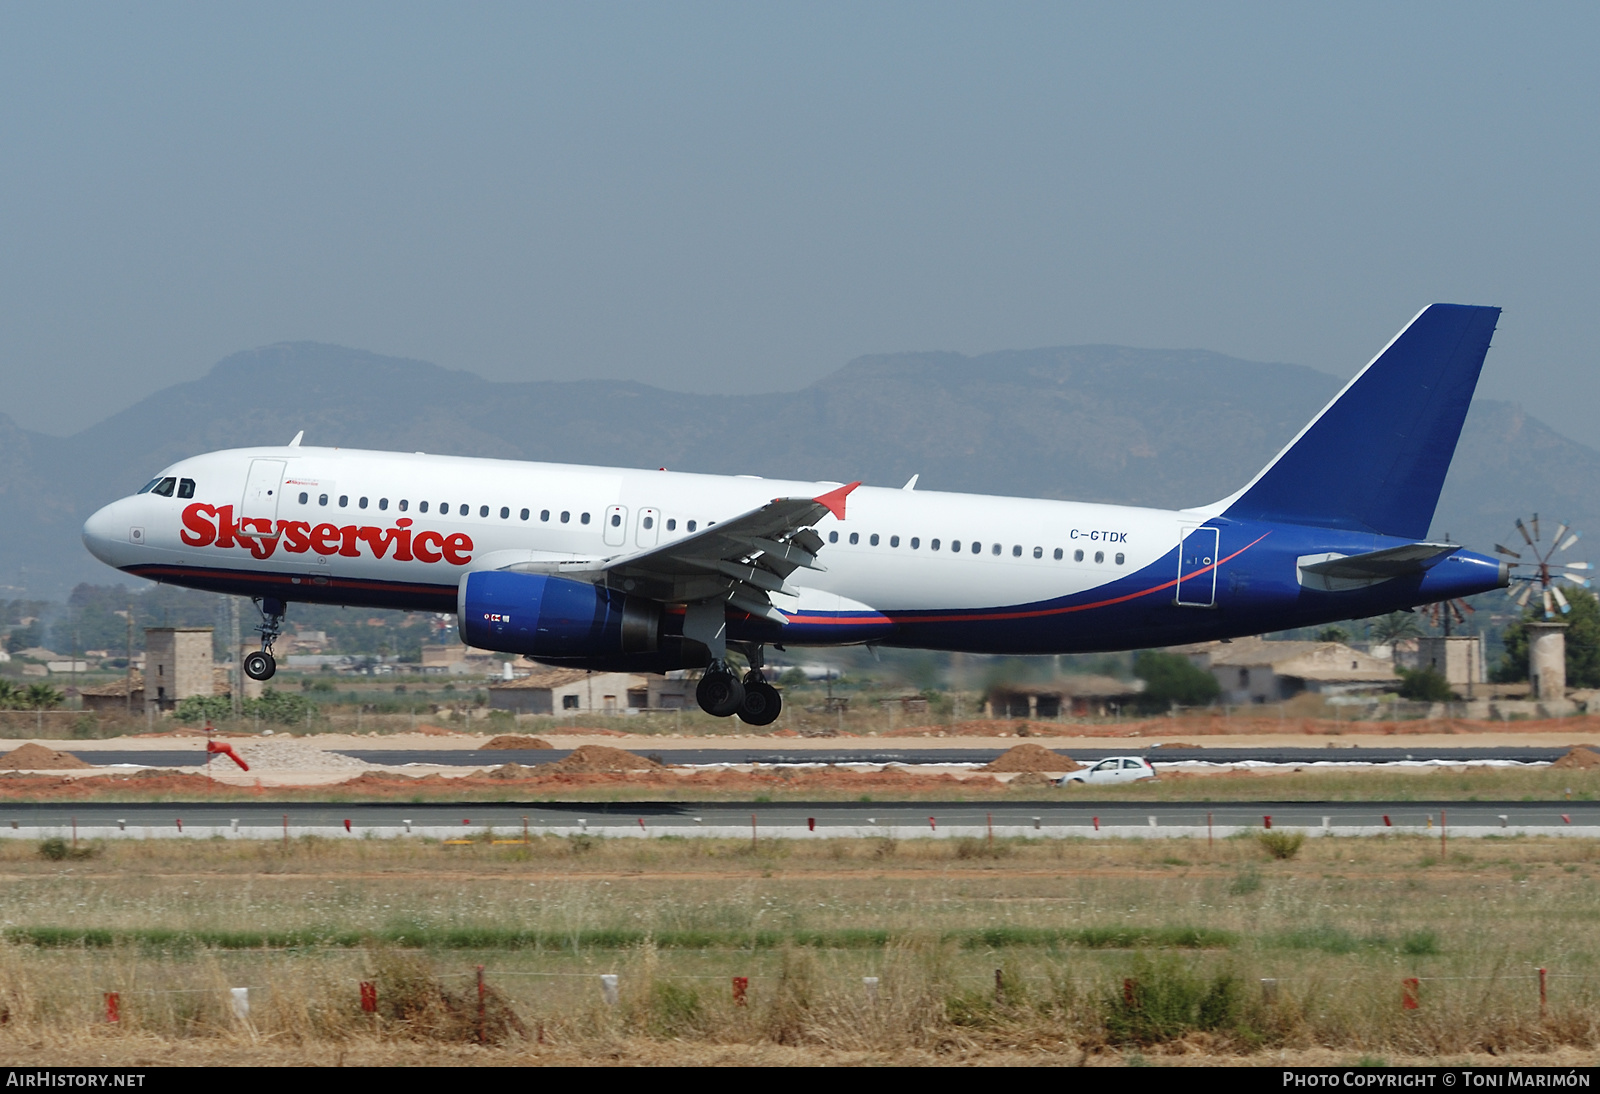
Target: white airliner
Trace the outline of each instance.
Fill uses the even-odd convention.
[[[1423,310],[1252,482],[1221,502],[1177,511],[952,493],[867,486],[312,447],[300,444],[213,452],[178,462],[86,521],[83,537],[93,555],[125,572],[163,582],[255,598],[262,612],[261,647],[243,666],[253,679],[273,676],[272,648],[289,603],[297,601],[455,612],[466,644],[559,665],[640,671],[704,667],[698,700],[707,712],[764,726],[779,715],[781,695],[763,676],[764,646],[868,644],[989,653],[1054,653],[1139,648],[1359,618],[1505,586],[1509,573],[1498,560],[1425,539],[1499,309],[1439,304]],[[749,662],[742,675],[727,661],[730,646]]]

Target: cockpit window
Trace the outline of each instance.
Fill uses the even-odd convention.
[[[177,495],[179,498],[188,499],[194,497],[196,485],[194,480],[189,478],[183,478],[179,480]]]
[[[165,497],[172,497],[177,481],[175,477],[164,477],[151,481],[140,493],[151,493]]]

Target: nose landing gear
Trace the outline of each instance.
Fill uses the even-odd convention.
[[[258,631],[261,637],[261,649],[244,656],[242,666],[245,675],[254,680],[263,681],[270,679],[275,675],[276,663],[272,651],[275,641],[279,637],[286,610],[286,602],[273,598],[262,598],[255,601],[262,618]]]

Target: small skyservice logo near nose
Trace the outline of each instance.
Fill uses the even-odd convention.
[[[464,566],[472,560],[473,540],[464,533],[446,534],[434,531],[413,532],[411,518],[400,518],[389,528],[284,520],[245,517],[235,520],[234,507],[195,503],[183,509],[180,537],[185,546],[248,550],[256,560],[271,558],[281,541],[285,553],[302,554],[309,552],[329,556],[386,558],[392,548],[394,561],[415,561],[431,564],[443,561],[453,566]]]

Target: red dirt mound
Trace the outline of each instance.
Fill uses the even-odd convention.
[[[96,766],[85,762],[70,753],[51,750],[35,743],[29,742],[0,757],[0,769],[13,770],[50,770],[83,769]]]
[[[347,787],[359,787],[363,786],[386,787],[401,785],[409,786],[419,781],[419,777],[405,775],[393,772],[366,772],[339,785]]]
[[[480,750],[511,750],[534,749],[550,749],[554,747],[547,741],[538,737],[520,735],[507,734],[497,736],[480,746]]]
[[[1551,764],[1551,768],[1585,770],[1600,767],[1600,753],[1594,752],[1590,746],[1577,746]]]
[[[0,776],[0,800],[29,800],[94,799],[105,792],[152,794],[198,800],[216,785],[204,776],[169,770],[150,769],[135,772],[77,778],[23,774],[18,772],[8,772]]]
[[[1079,770],[1082,766],[1068,757],[1036,744],[1024,744],[1013,747],[996,759],[978,770],[989,772],[1066,772]]]
[[[617,773],[660,769],[664,766],[657,762],[620,749],[599,745],[587,745],[579,747],[562,760],[538,766],[538,774],[568,773],[573,774]]]

